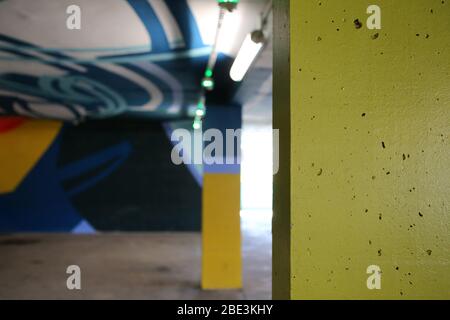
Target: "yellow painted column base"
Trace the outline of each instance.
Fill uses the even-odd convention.
[[[203,289],[237,289],[242,288],[242,269],[241,246],[240,223],[240,174],[219,174],[205,173],[203,180],[202,225],[202,276],[201,283]]]

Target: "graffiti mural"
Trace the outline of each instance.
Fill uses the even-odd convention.
[[[76,126],[55,121],[29,120],[22,118],[0,118],[0,232],[28,232],[32,231],[89,233],[96,230],[107,231],[135,231],[200,230],[201,186],[187,167],[174,165],[170,160],[172,145],[162,124],[158,122],[113,120],[92,121]],[[184,126],[182,121],[175,126]],[[187,127],[191,121],[184,121]]]
[[[88,119],[101,119],[119,115],[129,117],[176,118],[186,114],[188,106],[194,104],[198,98],[199,82],[210,51],[210,46],[205,44],[192,8],[198,7],[185,0],[118,0],[76,1],[81,9],[83,22],[81,30],[68,30],[65,26],[66,13],[65,9],[71,2],[67,1],[45,0],[27,1],[17,0],[0,2],[0,115],[19,115],[36,118],[47,118],[78,122]],[[211,15],[216,15],[216,6],[208,7]],[[220,59],[226,63],[228,56],[221,54]]]
[[[172,129],[193,127],[188,108],[198,103],[200,84],[214,40],[219,8],[215,0],[15,0],[0,2],[0,232],[58,231],[63,232],[178,230],[200,230],[202,166],[175,166],[170,159],[172,144],[168,137]],[[234,39],[234,35],[240,32],[242,37],[231,46],[229,41],[222,41],[215,70],[215,90],[207,95],[208,109],[212,110],[220,103],[230,105],[234,88],[228,75],[234,52],[238,50],[242,39],[255,24],[245,17],[244,9],[241,15],[233,15],[226,25],[226,39]],[[81,8],[81,30],[71,30],[66,27],[67,7],[74,4]],[[240,7],[249,11],[255,11],[253,4]]]

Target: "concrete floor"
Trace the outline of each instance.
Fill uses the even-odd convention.
[[[85,235],[57,234],[8,234],[0,235],[0,299],[271,299],[271,245],[270,222],[266,219],[254,219],[247,216],[242,219],[244,271],[244,288],[240,290],[204,291],[200,289],[201,238],[199,233],[147,233],[143,234],[129,233]],[[73,264],[79,265],[82,273],[82,289],[70,291],[66,287],[66,267]]]

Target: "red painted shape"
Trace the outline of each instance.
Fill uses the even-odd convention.
[[[20,126],[25,120],[24,118],[20,117],[0,117],[0,134],[3,133],[13,130]]]

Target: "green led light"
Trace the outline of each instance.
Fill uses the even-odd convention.
[[[201,121],[197,119],[195,119],[193,125],[193,129],[197,130],[201,128]]]
[[[210,78],[212,77],[213,73],[214,72],[210,69],[207,69],[205,72],[205,77]]]
[[[205,114],[205,110],[203,109],[197,109],[196,112],[196,116],[201,117],[203,117]]]
[[[228,10],[228,12],[232,12],[237,6],[239,2],[239,0],[218,0],[218,5],[222,8]]]
[[[206,112],[206,108],[204,104],[203,99],[202,99],[198,102],[197,107],[197,108],[195,112],[196,116],[196,118],[198,117],[202,118],[201,117],[205,116]]]
[[[204,78],[206,79],[203,79],[201,84],[203,88],[211,90],[211,88],[212,90],[214,86],[214,82],[213,79],[209,78]]]

